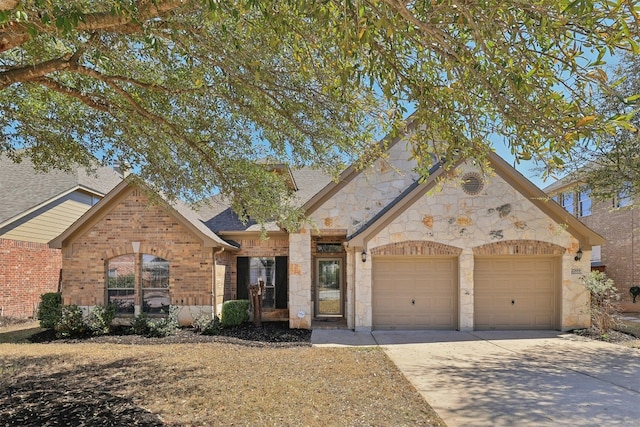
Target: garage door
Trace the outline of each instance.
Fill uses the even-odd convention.
[[[488,257],[490,258],[475,258],[474,308],[475,316],[474,329],[479,330],[532,329],[552,329],[556,327],[557,310],[556,305],[557,285],[559,277],[559,259],[552,257]]]
[[[457,258],[411,257],[373,257],[373,329],[455,329],[457,314]]]

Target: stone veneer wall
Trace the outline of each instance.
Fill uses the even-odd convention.
[[[473,329],[473,274],[474,248],[484,246],[484,251],[498,255],[520,247],[526,253],[528,247],[536,247],[535,251],[551,252],[560,257],[557,247],[564,248],[562,267],[562,318],[560,328],[567,329],[589,325],[589,319],[585,310],[587,295],[580,281],[581,273],[588,272],[588,254],[579,262],[572,260],[580,244],[564,228],[553,221],[500,177],[492,176],[487,181],[479,195],[468,195],[454,183],[445,183],[441,188],[425,195],[367,243],[370,250],[409,241],[426,241],[460,248],[459,264],[460,284],[460,315],[459,324],[461,329]],[[363,328],[372,325],[370,292],[366,295],[369,300],[360,307],[361,312],[355,315]],[[467,165],[460,173],[477,170]],[[372,286],[369,279],[363,286]],[[519,246],[511,241],[523,241]]]
[[[181,321],[185,322],[202,310],[212,312],[213,271],[222,273],[222,266],[228,265],[230,260],[229,254],[222,253],[214,268],[213,255],[215,248],[204,248],[198,238],[190,233],[179,221],[159,206],[151,204],[142,191],[136,188],[131,188],[123,199],[101,218],[78,236],[67,246],[62,249],[63,256],[62,289],[63,303],[88,307],[105,303],[106,294],[106,264],[109,259],[117,256],[134,252],[132,242],[140,242],[139,252],[160,256],[170,262],[170,290],[171,304],[181,306]],[[138,295],[136,304],[139,308],[141,302]]]
[[[0,315],[10,317],[23,318],[34,317],[42,294],[49,292],[57,292],[62,264],[62,257],[60,249],[50,249],[47,244],[4,239],[0,239]]]
[[[312,216],[320,229],[341,229],[346,230],[346,235],[351,234],[357,230],[403,192],[410,185],[420,177],[412,170],[415,166],[415,162],[408,160],[409,155],[403,142],[399,142],[389,150],[388,157],[377,160],[372,167],[362,172],[335,196],[323,204]]]
[[[289,319],[290,327],[308,329],[311,327],[311,322],[313,315],[311,288],[312,276],[311,239],[311,235],[308,229],[303,228],[297,233],[291,233],[289,236]],[[303,317],[298,317],[299,312]]]

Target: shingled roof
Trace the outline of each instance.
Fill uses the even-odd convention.
[[[122,179],[121,175],[109,167],[98,167],[95,171],[95,176],[86,172],[82,166],[68,173],[58,170],[51,170],[45,173],[36,171],[30,159],[25,159],[20,163],[15,163],[4,155],[0,155],[0,225],[15,221],[32,210],[44,205],[75,190],[83,190],[101,197],[105,195],[119,183]]]
[[[198,214],[201,221],[210,229],[215,232],[250,231],[261,231],[260,225],[250,220],[245,225],[231,209],[228,202],[221,195],[216,195],[209,199],[208,203],[199,208]],[[291,169],[291,173],[295,181],[297,190],[295,194],[297,205],[302,206],[322,189],[331,182],[331,177],[322,171],[307,167],[299,169]],[[266,231],[277,231],[281,229],[274,223],[265,224]]]

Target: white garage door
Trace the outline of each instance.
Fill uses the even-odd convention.
[[[423,257],[373,257],[373,329],[456,329],[457,307],[457,258]]]
[[[560,259],[556,257],[484,257],[475,259],[474,306],[474,329],[479,330],[535,329],[552,329],[556,328],[557,310],[557,295]]]

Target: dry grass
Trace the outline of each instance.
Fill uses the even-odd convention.
[[[109,394],[120,401],[124,399],[155,414],[166,425],[298,425],[313,426],[344,425],[443,426],[444,424],[379,348],[342,349],[301,347],[276,349],[254,348],[228,344],[185,344],[138,346],[95,344],[52,344],[0,344],[0,388],[24,386],[26,381],[33,388],[54,386],[61,394],[65,390],[84,390],[87,397],[82,404],[89,405],[91,391],[100,390],[102,398]]]

